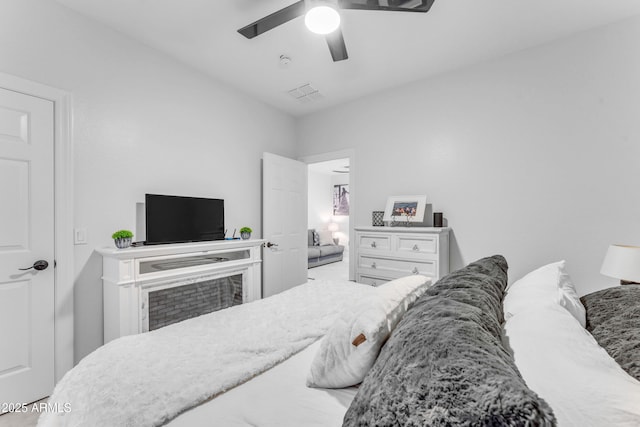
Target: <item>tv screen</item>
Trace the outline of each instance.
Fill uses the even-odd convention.
[[[167,195],[145,194],[146,244],[178,243],[217,240],[224,240],[224,200],[203,198],[173,196]]]

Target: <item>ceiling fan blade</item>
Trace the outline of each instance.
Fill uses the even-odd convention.
[[[293,4],[282,9],[252,23],[238,30],[239,33],[249,39],[253,38],[261,34],[274,28],[306,13],[306,8],[304,0],[301,0]]]
[[[424,13],[429,11],[435,0],[339,0],[340,8],[345,9],[375,10],[388,11],[423,12]]]
[[[325,36],[334,62],[336,62],[348,59],[347,51],[342,32],[340,28],[339,28],[332,33],[328,34]]]

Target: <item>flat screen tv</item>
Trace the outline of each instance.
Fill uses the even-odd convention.
[[[154,244],[177,243],[219,240],[223,240],[225,236],[224,227],[224,200],[216,199],[150,194],[145,194],[146,244]]]

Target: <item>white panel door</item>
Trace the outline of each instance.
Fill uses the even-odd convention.
[[[263,297],[271,296],[307,281],[307,164],[269,153],[263,153],[263,237],[267,242],[263,254]]]
[[[50,395],[54,385],[54,173],[53,167],[54,137],[53,102],[0,88],[0,402],[28,403]],[[47,269],[41,261],[38,268],[20,271],[41,260],[49,264]]]

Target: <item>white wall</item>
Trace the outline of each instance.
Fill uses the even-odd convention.
[[[75,225],[88,229],[88,246],[75,246],[75,356],[78,360],[103,343],[102,321],[101,258],[93,250],[98,247],[112,245],[110,234],[121,227],[135,230],[135,202],[143,201],[145,192],[225,198],[228,229],[249,225],[261,236],[260,173],[261,152],[268,151],[287,156],[295,155],[293,119],[170,59],[164,55],[85,18],[51,1],[41,0],[3,0],[0,6],[0,71],[70,91],[73,96],[75,166]]]
[[[581,34],[575,37],[372,96],[330,110],[305,117],[296,123],[301,157],[353,147],[358,166],[351,178],[359,190],[354,220],[357,225],[370,225],[371,211],[384,209],[387,195],[426,194],[434,211],[443,211],[453,231],[453,269],[479,258],[500,252],[509,260],[511,281],[541,264],[564,258],[581,294],[616,283],[598,273],[609,243],[640,244],[640,199],[638,195],[640,147],[640,17]]]
[[[312,228],[318,230],[327,230],[327,224],[331,221],[332,215],[332,186],[331,175],[313,171],[309,169],[308,174],[308,228]]]

